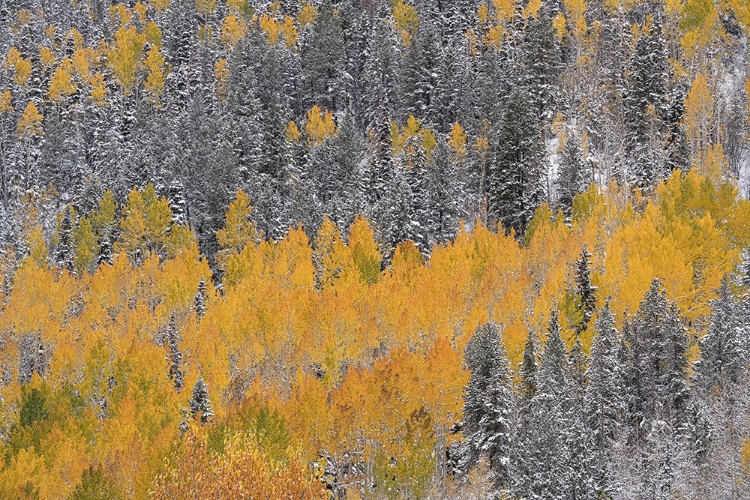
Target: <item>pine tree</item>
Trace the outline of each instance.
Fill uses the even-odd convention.
[[[73,248],[73,216],[71,207],[66,207],[60,223],[58,234],[58,242],[54,258],[56,265],[63,269],[74,272],[73,259],[74,255]]]
[[[594,180],[590,162],[583,158],[584,154],[580,144],[575,137],[570,137],[566,141],[561,154],[559,162],[559,172],[555,183],[557,190],[558,202],[569,221],[572,214],[572,206],[575,196],[585,191]]]
[[[178,344],[179,340],[179,333],[177,329],[175,317],[173,311],[170,316],[166,334],[166,339],[168,350],[167,360],[169,364],[169,368],[168,375],[178,393],[184,386],[184,373],[182,369],[182,353],[180,352]]]
[[[661,27],[657,17],[651,25],[647,33],[643,33],[638,38],[630,65],[624,96],[626,135],[627,177],[632,186],[646,190],[650,190],[654,184],[665,176],[665,159],[663,145],[664,119],[668,112],[668,100],[667,87],[670,76],[669,64]]]
[[[308,109],[316,104],[326,109],[334,111],[345,109],[347,105],[346,98],[346,56],[345,45],[340,17],[331,0],[324,0],[318,10],[311,32],[303,44],[301,56],[302,64],[302,83],[306,99],[304,105]]]
[[[198,285],[198,288],[194,298],[194,306],[196,314],[198,320],[202,319],[205,314],[206,310],[206,302],[207,294],[206,290],[205,279],[202,277]]]
[[[635,340],[633,345],[636,379],[639,387],[638,396],[642,399],[645,423],[661,418],[676,426],[682,421],[688,400],[686,373],[688,367],[687,358],[688,339],[680,319],[676,305],[667,300],[666,293],[659,280],[655,277],[641,304],[632,324]]]
[[[214,415],[207,387],[201,375],[192,389],[192,398],[189,399],[189,408],[192,419],[199,418],[202,425],[204,425],[212,421]]]
[[[588,453],[592,458],[590,465],[591,482],[589,484],[590,495],[595,498],[611,495],[613,487],[609,467],[609,452],[618,438],[619,428],[626,412],[625,390],[621,362],[618,358],[617,334],[614,317],[607,302],[604,306],[596,323],[596,336],[593,341],[591,351],[591,361],[587,376],[589,384],[586,390],[584,403]]]
[[[574,490],[575,472],[572,467],[575,458],[577,433],[574,397],[572,390],[569,362],[565,346],[562,340],[557,311],[553,310],[550,315],[548,333],[538,375],[538,391],[531,403],[530,421],[521,438],[525,442],[526,454],[525,477],[519,477],[517,486],[519,495],[544,498],[572,498]]]
[[[512,423],[513,396],[505,351],[500,332],[500,327],[494,323],[486,323],[478,328],[467,344],[465,352],[465,361],[471,375],[465,391],[464,406],[464,424],[463,431],[469,445],[469,464],[473,465],[481,455],[489,459],[494,482],[501,489],[507,488],[509,477],[508,465]]]
[[[537,394],[537,361],[535,351],[535,347],[534,334],[529,330],[523,354],[522,363],[519,372],[519,390],[522,401],[529,401]]]
[[[726,390],[730,389],[726,386],[738,383],[747,362],[747,355],[744,351],[740,336],[743,326],[739,313],[739,306],[730,291],[728,281],[724,279],[718,293],[718,298],[712,302],[712,318],[707,332],[700,342],[701,358],[697,367],[698,382],[703,389],[710,390],[716,387]]]
[[[523,233],[535,210],[543,201],[545,169],[544,154],[539,127],[539,123],[530,104],[530,97],[523,88],[517,88],[510,97],[508,107],[494,139],[495,145],[494,157],[490,169],[489,204],[490,213],[498,219],[506,230],[513,230],[519,235]]]
[[[462,213],[460,207],[461,200],[469,195],[463,191],[458,178],[458,172],[447,143],[439,139],[426,166],[426,189],[425,196],[428,206],[427,212],[423,221],[423,226],[428,226],[432,241],[445,242],[453,240],[459,229],[459,224]]]
[[[592,316],[596,308],[596,292],[597,288],[591,283],[590,254],[586,245],[584,245],[579,258],[575,263],[575,293],[578,299],[578,310],[580,314],[580,323],[576,325],[576,331],[578,335],[587,329]]]
[[[540,119],[549,120],[559,100],[559,69],[561,65],[561,51],[552,21],[548,4],[543,3],[536,16],[528,20],[523,35],[520,45],[520,49],[523,65],[522,85],[529,91],[530,104],[535,116]]]

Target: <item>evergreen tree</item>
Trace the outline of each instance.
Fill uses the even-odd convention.
[[[576,138],[570,137],[566,141],[561,154],[559,162],[559,172],[555,183],[557,190],[558,201],[568,221],[572,215],[572,206],[575,196],[585,191],[594,180],[590,162],[583,158],[583,151],[579,143]]]
[[[74,222],[71,207],[67,207],[64,211],[60,224],[58,234],[58,241],[54,259],[57,266],[70,271],[74,271],[73,260],[73,239],[72,235]]]
[[[700,386],[705,389],[710,390],[716,387],[737,384],[740,380],[743,371],[746,367],[747,355],[744,351],[740,336],[743,326],[739,313],[739,306],[730,291],[728,281],[724,279],[720,288],[718,298],[712,302],[712,318],[707,332],[700,342],[701,358],[697,367],[697,375]],[[722,389],[728,390],[729,386]]]
[[[649,422],[658,419],[664,419],[677,427],[682,421],[689,397],[686,377],[688,340],[676,306],[666,299],[666,293],[659,280],[655,278],[641,303],[632,325],[635,339],[633,346],[636,375],[636,380],[639,387],[638,396],[642,398],[644,422]]]
[[[618,358],[617,334],[614,317],[607,302],[604,306],[596,323],[596,336],[593,341],[591,351],[591,362],[587,375],[589,383],[586,390],[584,403],[588,453],[592,458],[590,465],[591,482],[588,484],[590,497],[597,498],[611,496],[613,487],[609,467],[609,453],[618,438],[618,431],[627,409],[623,391],[625,391],[621,362]]]
[[[429,228],[431,236],[431,241],[442,242],[451,241],[458,232],[461,215],[460,202],[467,195],[462,193],[462,188],[459,181],[457,167],[454,162],[447,144],[444,140],[438,140],[431,157],[427,162],[425,175],[426,179],[426,190],[424,194],[428,207],[421,225]]]
[[[488,457],[495,484],[502,489],[507,488],[509,477],[508,465],[512,424],[513,396],[505,351],[500,332],[500,327],[493,322],[479,326],[467,344],[465,352],[465,361],[471,375],[465,391],[464,406],[464,425],[463,430],[468,442],[470,458],[469,465],[474,464],[480,455]]]
[[[194,304],[196,315],[199,321],[205,315],[206,309],[206,302],[207,295],[205,281],[202,277],[199,283],[197,291],[194,298]]]
[[[522,401],[529,401],[537,394],[537,361],[535,351],[535,346],[534,335],[530,330],[527,335],[521,366],[519,373],[519,391]]]
[[[520,87],[510,97],[509,104],[495,137],[494,157],[490,169],[489,203],[490,213],[498,219],[506,230],[513,230],[519,235],[523,233],[535,210],[542,203],[544,192],[545,164],[544,153],[539,128],[539,123],[530,104],[530,96]]]
[[[184,373],[182,369],[182,354],[179,349],[179,333],[177,329],[175,317],[173,311],[170,316],[166,334],[166,339],[168,350],[167,360],[169,364],[169,368],[168,375],[178,393],[184,386]]]
[[[346,55],[344,37],[340,17],[331,0],[324,0],[320,6],[311,31],[303,44],[301,53],[302,69],[302,82],[305,99],[305,108],[309,109],[315,104],[332,111],[345,109],[348,104],[346,97]]]
[[[575,439],[575,429],[574,406],[568,357],[561,335],[557,311],[553,310],[550,315],[548,333],[538,375],[538,391],[531,403],[531,421],[525,437],[528,456],[527,477],[520,478],[521,490],[517,492],[524,496],[544,498],[572,498],[575,472],[571,467],[573,462]]]
[[[551,15],[547,3],[543,3],[536,16],[528,19],[523,35],[520,48],[523,65],[522,85],[526,88],[529,94],[530,106],[538,119],[551,120],[553,111],[559,100],[559,69],[561,65],[561,52]]]
[[[628,181],[635,187],[648,190],[665,176],[665,159],[663,147],[663,121],[668,112],[668,101],[667,87],[670,76],[668,59],[660,23],[656,18],[647,32],[638,37],[630,65],[624,95]]]
[[[586,330],[596,307],[596,298],[595,293],[597,289],[591,282],[590,258],[591,256],[586,245],[584,245],[579,258],[575,263],[575,293],[578,299],[578,311],[580,315],[580,323],[576,325],[576,330],[578,334]]]
[[[192,419],[199,418],[202,425],[204,425],[212,421],[214,415],[207,387],[201,375],[192,389],[192,398],[189,399],[189,408]]]

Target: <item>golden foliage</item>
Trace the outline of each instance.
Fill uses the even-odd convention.
[[[224,19],[220,34],[220,39],[230,48],[237,44],[246,34],[247,26],[244,20],[233,14],[231,14]]]
[[[32,65],[31,61],[23,58],[20,53],[15,47],[11,47],[6,58],[8,64],[12,66],[14,70],[14,79],[15,83],[21,86],[25,86],[28,82],[32,71]]]
[[[282,28],[282,24],[278,22],[271,16],[267,14],[263,14],[259,19],[259,23],[267,37],[268,43],[270,45],[277,45],[279,38]]]
[[[186,227],[174,226],[166,199],[158,198],[152,186],[131,192],[119,211],[114,195],[106,191],[96,210],[76,219],[73,235],[75,275],[48,268],[49,250],[32,209],[25,232],[29,254],[15,271],[13,292],[5,298],[0,330],[34,334],[51,354],[50,369],[22,388],[18,381],[19,334],[7,337],[0,351],[10,371],[10,382],[0,386],[0,415],[11,424],[19,423],[18,408],[34,387],[45,411],[38,421],[25,426],[3,445],[6,458],[0,476],[0,497],[14,498],[28,489],[45,499],[68,494],[95,470],[100,484],[123,497],[190,497],[195,486],[204,496],[237,495],[239,486],[276,498],[284,491],[316,496],[320,485],[309,466],[323,450],[335,457],[360,456],[380,482],[405,481],[404,488],[423,493],[434,470],[438,437],[453,440],[447,429],[461,418],[463,389],[469,376],[462,364],[463,347],[476,327],[490,319],[505,325],[503,337],[512,363],[519,363],[527,334],[544,330],[551,307],[563,304],[572,286],[570,271],[585,243],[591,251],[592,278],[600,305],[608,296],[617,319],[636,310],[654,276],[659,276],[696,336],[701,334],[721,280],[738,265],[740,249],[749,246],[750,202],[738,200],[736,187],[693,171],[675,174],[648,199],[621,192],[615,185],[602,192],[594,186],[574,200],[570,226],[542,206],[524,242],[479,224],[444,245],[436,246],[427,262],[412,242],[401,243],[385,270],[374,232],[364,217],[357,217],[344,239],[337,224],[326,217],[312,243],[301,229],[291,229],[280,242],[263,239],[252,224],[250,199],[240,190],[227,212],[225,227],[218,234],[223,292],[213,292],[211,271]],[[202,375],[208,384],[216,422],[181,434],[179,427],[189,394],[175,391],[169,378],[162,333],[174,313],[187,388]],[[100,241],[120,230],[111,264],[96,264]],[[197,322],[193,302],[201,278],[207,285],[208,312]],[[563,313],[561,320],[567,342],[572,339],[572,321]],[[260,417],[247,408],[268,408],[275,416]],[[343,486],[365,479],[354,472]],[[592,332],[583,332],[582,341],[588,350]]]
[[[216,0],[195,0],[195,5],[196,9],[200,14],[205,16],[214,12],[216,8]]]
[[[0,113],[5,113],[13,111],[12,100],[12,96],[10,90],[6,90],[0,93]]]
[[[217,232],[217,240],[221,249],[219,260],[224,262],[229,256],[240,253],[244,247],[250,243],[254,244],[256,239],[260,236],[256,230],[254,223],[249,219],[252,212],[252,207],[248,195],[241,190],[238,190],[234,199],[230,204],[226,215],[224,228]]]
[[[403,0],[396,0],[393,5],[393,15],[395,28],[399,35],[403,46],[408,47],[411,43],[413,38],[416,34],[419,25],[419,21],[416,9],[412,6]]]
[[[260,498],[325,500],[328,496],[324,485],[313,477],[299,457],[293,455],[283,462],[267,456],[256,443],[253,436],[232,435],[225,437],[221,453],[211,450],[208,435],[190,429],[182,438],[174,458],[174,464],[169,470],[158,477],[150,496],[155,499],[196,498]]]
[[[40,46],[39,50],[40,58],[41,63],[46,66],[51,66],[55,63],[56,59],[54,54],[50,48],[44,46]]]
[[[102,105],[106,104],[104,100],[106,96],[106,86],[103,74],[100,72],[92,76],[90,80],[91,87],[91,91],[90,93],[91,97],[97,104]]]
[[[144,84],[145,89],[151,94],[153,100],[158,103],[160,97],[163,91],[165,83],[165,78],[167,71],[165,60],[157,45],[153,45],[149,51],[146,60],[146,67],[148,70],[148,76]]]
[[[286,131],[285,135],[287,140],[294,142],[299,142],[300,138],[300,131],[298,127],[295,122],[290,120],[287,124]]]
[[[406,124],[399,128],[395,122],[391,122],[391,139],[393,144],[394,156],[400,155],[407,144],[408,139],[415,136],[420,137],[424,148],[428,158],[430,157],[437,142],[435,134],[427,128],[422,126],[422,121],[411,115],[407,118]]]
[[[138,33],[135,26],[126,27],[123,25],[114,33],[114,41],[107,57],[107,64],[117,77],[118,82],[126,95],[131,92],[136,83],[136,73],[141,64],[142,51],[146,41],[145,35]]]
[[[705,153],[711,141],[713,125],[714,109],[713,96],[708,86],[708,82],[703,74],[699,73],[693,82],[692,86],[685,100],[685,119],[684,117],[687,138],[694,153],[701,154]]]
[[[17,125],[17,130],[18,134],[25,137],[29,137],[35,135],[43,135],[42,123],[43,115],[38,110],[33,101],[29,101]]]
[[[308,2],[304,6],[300,11],[297,17],[297,22],[300,26],[302,30],[308,25],[312,24],[315,20],[317,16],[317,9],[312,4]]]
[[[71,61],[69,59],[65,59],[56,69],[51,79],[50,86],[48,91],[50,99],[54,102],[59,102],[66,96],[72,95],[77,90],[77,85],[73,82],[71,73],[73,69]]]
[[[327,138],[332,137],[337,133],[337,129],[332,113],[328,110],[322,110],[318,105],[314,105],[307,113],[307,121],[305,125],[305,131],[309,141],[313,145],[321,145]]]
[[[466,146],[467,144],[467,136],[459,122],[456,122],[452,125],[450,134],[448,138],[448,144],[451,148],[456,156],[461,157],[465,156],[467,152]]]

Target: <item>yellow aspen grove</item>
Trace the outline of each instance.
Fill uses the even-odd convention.
[[[300,11],[297,17],[297,22],[302,30],[308,25],[313,23],[317,15],[317,8],[307,1]]]
[[[32,67],[31,61],[22,57],[20,52],[15,47],[11,47],[7,55],[6,60],[9,65],[13,67],[14,73],[14,80],[17,85],[24,86],[27,84],[31,75]]]
[[[458,157],[464,157],[467,152],[467,136],[459,122],[457,122],[452,125],[450,134],[448,140],[449,145]]]
[[[205,16],[214,12],[216,8],[216,0],[195,0],[195,6],[197,11],[201,14]]]
[[[279,36],[282,30],[282,24],[278,22],[272,17],[267,14],[263,14],[259,19],[259,24],[267,36],[268,44],[272,46],[276,44],[279,40]]]

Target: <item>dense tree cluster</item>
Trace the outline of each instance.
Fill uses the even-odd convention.
[[[43,236],[45,198],[31,202],[24,231],[28,255],[18,262],[14,251],[2,253],[0,307],[0,431],[4,460],[0,466],[0,498],[90,498],[93,491],[110,498],[238,497],[309,498],[492,498],[745,498],[750,492],[748,309],[750,205],[730,183],[717,184],[693,171],[673,176],[648,199],[636,197],[627,189],[589,190],[573,198],[570,215],[553,216],[545,204],[536,211],[522,240],[479,224],[424,256],[413,241],[398,244],[388,265],[367,219],[356,218],[344,238],[336,223],[325,217],[313,240],[297,227],[278,241],[258,234],[248,195],[237,191],[217,235],[219,276],[213,274],[195,235],[151,186],[130,192],[122,205],[107,193],[87,216],[71,209],[60,215],[50,243]]]
[[[469,458],[478,452],[487,456],[495,493],[511,498],[728,498],[740,498],[748,494],[747,487],[737,483],[731,471],[740,466],[748,430],[747,421],[750,359],[747,312],[740,306],[741,296],[733,295],[726,280],[712,304],[712,317],[707,333],[699,343],[700,358],[691,374],[688,356],[689,339],[678,308],[668,300],[660,280],[654,279],[633,319],[624,321],[622,334],[616,330],[614,316],[606,302],[598,318],[590,354],[579,367],[575,344],[568,350],[562,340],[556,310],[551,311],[543,353],[538,360],[533,352],[534,340],[527,341],[523,369],[518,374],[515,394],[507,374],[509,365],[494,323],[480,327],[465,347],[470,378],[465,394],[464,429],[467,439],[463,453]],[[477,352],[473,345],[483,342],[489,345]]]
[[[750,17],[747,0],[625,1],[617,0],[14,0],[0,0],[0,449],[0,498],[535,498],[589,499],[745,498],[750,496],[750,255],[748,48]]]
[[[603,186],[613,181],[649,192],[674,170],[696,168],[717,178],[740,175],[747,158],[747,7],[743,1],[632,2],[583,0],[539,1],[330,0],[265,2],[250,0],[152,0],[113,2],[98,0],[23,0],[0,4],[0,239],[24,250],[19,234],[29,196],[49,195],[50,212],[88,214],[107,189],[122,203],[132,189],[153,184],[156,194],[167,198],[176,223],[189,222],[213,268],[224,211],[238,188],[248,194],[254,206],[252,217],[259,232],[278,240],[299,223],[311,238],[327,216],[345,233],[360,213],[370,219],[388,260],[398,242],[411,239],[426,256],[434,244],[448,241],[460,231],[460,221],[496,223],[521,235],[541,202],[554,203],[569,216],[573,197],[593,182]],[[59,246],[59,259],[66,259],[66,244]],[[53,215],[44,230],[49,239]]]

